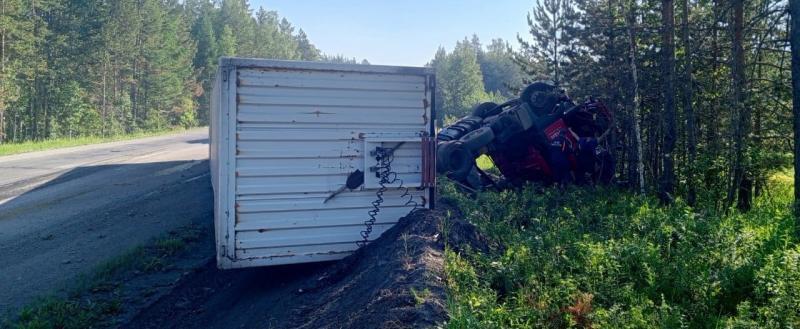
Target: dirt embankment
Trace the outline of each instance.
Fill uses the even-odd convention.
[[[342,261],[324,264],[311,264],[228,271],[218,271],[212,262],[201,268],[176,286],[173,291],[141,312],[124,326],[128,328],[401,328],[433,328],[447,320],[445,288],[443,273],[443,211],[420,210],[404,218],[393,228],[383,234],[379,239]],[[474,230],[462,223],[450,221],[448,232],[451,245],[458,245],[466,241],[474,245],[477,240]]]

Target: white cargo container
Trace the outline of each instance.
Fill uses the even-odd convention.
[[[373,241],[416,206],[432,209],[434,181],[434,74],[430,68],[335,64],[315,62],[282,61],[233,58],[222,58],[212,94],[210,142],[211,175],[214,190],[217,263],[220,268],[234,268],[335,260],[346,256],[358,248],[381,184],[378,174],[384,174],[373,154],[377,147],[396,148],[390,168],[402,181],[404,188],[398,188],[399,181],[388,185],[368,239]],[[346,190],[326,202],[327,198],[344,185],[349,175],[358,170],[364,172],[364,184],[355,190]]]

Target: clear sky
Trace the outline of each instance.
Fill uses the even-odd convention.
[[[501,0],[491,1],[469,0],[397,0],[391,1],[371,0],[250,0],[251,7],[255,10],[261,6],[269,10],[276,10],[281,17],[285,17],[294,25],[303,29],[315,45],[327,54],[340,54],[361,60],[365,58],[373,64],[422,66],[427,63],[440,45],[451,51],[457,40],[476,33],[484,44],[488,44],[491,39],[500,37],[507,40],[516,48],[516,34],[527,36],[526,14],[531,11],[535,0]]]

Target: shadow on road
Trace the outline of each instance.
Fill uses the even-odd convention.
[[[287,316],[291,310],[282,307],[283,301],[297,293],[296,283],[307,280],[331,263],[309,264],[221,271],[216,268],[213,227],[213,196],[208,175],[208,161],[171,161],[165,162],[87,166],[67,171],[0,205],[0,264],[10,264],[0,268],[0,315],[11,314],[40,297],[51,295],[63,297],[73,288],[74,279],[83,274],[91,273],[107,262],[133,249],[184,227],[201,228],[200,241],[181,254],[160,273],[125,273],[119,285],[125,317],[121,319],[130,328],[165,327],[164,318],[174,319],[170,326],[182,327],[189,323],[206,328],[212,323],[224,326],[228,317],[248,309],[248,305],[275,305],[261,310],[268,318]],[[185,310],[208,310],[200,315]],[[91,297],[95,292],[82,292]]]
[[[208,174],[208,161],[170,161],[150,163],[86,166],[67,171],[0,204],[0,265],[0,315],[14,313],[37,298],[50,295],[64,296],[76,277],[90,272],[103,263],[172,230],[194,224],[211,229],[213,200]],[[169,168],[185,168],[172,173]]]
[[[185,143],[194,144],[209,144],[209,139],[207,138],[203,138],[205,139],[197,139],[188,141]]]
[[[64,201],[95,191],[107,191],[112,190],[116,186],[127,186],[138,185],[144,188],[162,185],[158,183],[173,181],[191,175],[199,175],[196,171],[179,172],[177,177],[158,178],[157,173],[165,169],[185,167],[194,162],[207,168],[207,161],[169,161],[147,163],[102,165],[78,167],[61,173],[54,177],[37,177],[15,183],[6,187],[6,191],[0,191],[0,197],[6,198],[6,202],[0,203],[0,219],[4,219],[3,213],[20,205],[30,203],[33,198],[46,203],[39,205],[49,208],[61,207],[80,208],[82,204],[65,204]],[[131,193],[104,193],[101,198],[111,200],[117,199],[127,196]],[[110,191],[111,192],[127,192],[125,191]],[[85,206],[89,206],[95,203],[90,203]],[[32,185],[36,187],[26,188]],[[20,193],[19,189],[25,191]]]

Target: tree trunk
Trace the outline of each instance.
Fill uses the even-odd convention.
[[[130,134],[131,130],[130,124],[137,122],[138,106],[139,97],[138,92],[139,91],[138,84],[138,71],[137,60],[134,58],[132,66],[132,77],[130,87],[131,111],[131,121],[126,123],[127,128],[125,132]]]
[[[757,106],[753,108],[751,115],[753,117],[752,132],[752,136],[760,136],[753,139],[754,144],[750,147],[760,148],[765,147],[761,138],[762,134],[762,121],[763,113],[760,106]],[[751,166],[751,177],[753,180],[753,198],[757,197],[761,195],[763,184],[766,180],[767,176],[763,169],[756,166]],[[764,59],[764,53],[763,49],[766,36],[763,34],[759,36],[755,46],[755,63],[763,63]],[[764,78],[763,69],[763,65],[753,65],[753,78],[759,80]],[[781,77],[784,73],[780,73]]]
[[[6,54],[5,56],[6,36],[6,28],[5,23],[0,30],[0,74],[5,73],[5,60]],[[0,0],[0,17],[6,17],[6,0]]]
[[[30,102],[30,111],[29,116],[31,123],[29,130],[28,139],[36,139],[37,133],[37,117],[35,108],[36,98],[31,96]],[[37,89],[36,87],[37,83],[37,73],[35,68],[33,74],[31,81],[31,89],[30,91],[32,96],[36,95]],[[36,9],[35,1],[31,1],[31,17],[36,18]],[[38,35],[38,25],[36,24],[36,20],[34,20],[33,31],[35,35]]]
[[[743,44],[743,27],[744,5],[743,0],[733,0],[733,34],[731,71],[733,83],[732,103],[733,113],[731,117],[733,132],[733,144],[732,155],[733,163],[731,167],[730,182],[727,199],[728,205],[732,205],[735,200],[739,209],[743,211],[749,210],[750,204],[752,183],[746,164],[747,143],[746,139],[749,131],[750,121],[749,109],[744,104],[744,89],[745,79],[744,74],[745,64]]]
[[[674,193],[675,178],[673,158],[673,153],[676,142],[676,122],[674,94],[674,74],[675,70],[674,47],[674,11],[673,0],[662,0],[662,41],[663,45],[662,54],[662,71],[664,106],[664,135],[663,164],[663,170],[660,189],[659,190],[659,196],[664,203],[671,203],[673,191]]]
[[[687,203],[692,206],[696,204],[695,173],[696,146],[697,142],[696,138],[695,117],[693,106],[693,65],[692,60],[693,52],[691,44],[689,29],[689,0],[682,0],[682,13],[683,17],[682,28],[682,36],[684,47],[684,79],[683,84],[684,108],[686,120],[688,164],[687,173]]]
[[[4,109],[0,107],[0,144],[3,144],[5,141],[5,128],[4,130],[5,124],[5,113]],[[3,105],[1,104],[0,104],[1,107]]]
[[[553,44],[552,54],[554,62],[554,82],[556,86],[560,86],[560,73],[559,50],[559,45],[558,34],[560,21],[559,17],[555,15],[559,15],[561,8],[558,8],[557,12],[554,16],[554,24],[555,24],[552,35],[551,34],[552,39],[551,41]]]
[[[616,51],[615,45],[617,36],[614,25],[615,17],[614,9],[620,5],[614,0],[609,0],[607,9],[608,17],[608,24],[606,27],[606,31],[608,38],[606,45],[606,56],[609,61],[606,65],[612,66],[606,70],[606,91],[614,109],[621,108],[620,104],[621,90],[621,84],[614,77],[620,76],[621,70],[619,70],[619,55]],[[619,153],[616,146],[619,145],[619,141],[620,137],[617,133],[619,126],[618,120],[613,120],[610,129],[611,129],[607,139],[608,151],[610,155],[618,163],[622,163],[618,159]]]
[[[50,115],[50,107],[51,101],[48,96],[49,96],[48,89],[52,82],[52,78],[48,76],[47,83],[42,85],[42,94],[38,97],[41,97],[44,101],[42,104],[43,111],[44,125],[43,139],[49,139],[51,134]]]
[[[708,108],[706,124],[706,147],[711,156],[717,156],[719,147],[717,135],[719,127],[717,123],[718,107],[718,100],[714,99],[710,99],[710,103]],[[719,58],[718,26],[719,18],[718,19],[719,6],[717,0],[713,1],[713,26],[711,31],[712,35],[711,46],[711,63],[712,72],[717,72],[718,68]],[[711,78],[711,90],[719,90],[717,80]],[[714,176],[709,171],[706,178],[706,185],[711,184]]]
[[[107,71],[108,73],[107,66],[107,60],[105,59],[103,60],[102,79],[102,91],[101,114],[101,135],[106,137],[107,123]]]
[[[7,97],[6,92],[5,85],[8,81],[0,82],[0,144],[4,143],[6,138],[5,127],[5,98]],[[6,55],[5,49],[6,43],[6,35],[5,24],[0,31],[0,78],[7,79],[5,75],[6,71],[5,61]],[[0,0],[0,17],[6,17],[6,0]]]
[[[11,140],[15,140],[19,139],[18,134],[19,130],[19,120],[17,115],[14,115],[12,119],[12,135]]]
[[[36,102],[36,98],[31,96],[29,107],[29,120],[31,121],[28,130],[28,136],[27,138],[31,140],[35,140],[37,135],[37,117],[35,108]],[[35,73],[31,82],[30,91],[31,95],[36,95],[37,90],[36,89],[36,78]]]
[[[795,236],[800,240],[800,0],[790,0],[791,28],[790,38],[792,59],[791,63],[792,79],[793,101],[793,119],[794,141],[794,177],[795,217]]]
[[[112,84],[112,100],[110,108],[110,114],[106,113],[107,121],[103,125],[112,127],[114,126],[109,124],[111,120],[116,120],[115,114],[120,111],[121,107],[115,106],[123,99],[122,92],[124,85],[124,79],[121,71],[119,62],[115,59],[112,59],[110,75],[111,73],[113,81]],[[110,128],[104,131],[104,135],[110,133]]]
[[[639,107],[640,101],[638,77],[636,58],[635,20],[636,10],[636,0],[633,0],[631,5],[630,12],[627,18],[629,53],[629,63],[631,75],[631,85],[632,97],[630,102],[631,110],[632,139],[633,139],[630,153],[630,159],[632,163],[629,166],[629,178],[634,184],[630,186],[637,186],[639,192],[643,194],[645,192],[644,169],[642,145],[641,132],[639,121]]]
[[[720,112],[719,104],[720,100],[715,97],[704,97],[706,103],[703,114],[704,136],[704,150],[700,153],[704,155],[705,164],[703,175],[703,186],[711,187],[713,194],[709,196],[714,203],[714,208],[719,209],[724,200],[719,194],[718,189],[713,187],[718,185],[718,171],[712,164],[716,159],[720,153],[720,142],[719,133],[720,121],[718,117]],[[709,60],[705,62],[711,69],[712,74],[718,71],[720,54],[719,49],[719,16],[720,8],[718,0],[712,1],[712,15],[713,23],[711,26],[711,56]],[[718,80],[712,76],[710,83],[710,91],[720,90]]]

